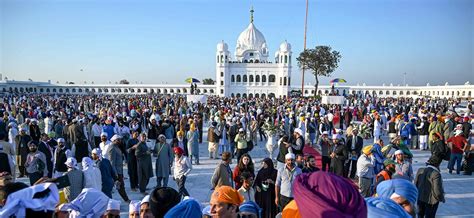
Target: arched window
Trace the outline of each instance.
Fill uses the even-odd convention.
[[[243,75],[243,82],[246,83],[247,81],[247,75]]]
[[[379,93],[379,95],[382,95],[383,93],[384,92],[380,90]]]
[[[253,98],[253,94],[251,92],[248,96],[249,98]]]
[[[217,60],[217,63],[219,63],[219,56],[216,56]]]
[[[221,59],[220,62],[223,63],[224,61],[224,57],[225,56],[221,55]]]
[[[234,83],[235,81],[235,76],[233,75],[231,75],[231,83]]]
[[[243,93],[242,97],[245,98],[247,98],[247,94],[245,93]]]
[[[231,93],[231,97],[234,98],[235,97],[234,93]]]
[[[287,84],[287,77],[284,77],[283,80],[284,81],[283,85],[286,86]]]
[[[187,89],[185,88],[183,88],[183,93],[187,93]]]
[[[236,82],[239,83],[241,82],[241,75],[237,75]]]
[[[213,94],[214,92],[213,88],[212,90],[211,88],[210,93]]]
[[[269,81],[270,83],[274,83],[276,80],[276,78],[274,74],[270,74],[269,77]]]
[[[47,87],[46,92],[49,93],[50,91],[49,87],[48,89]]]
[[[255,80],[255,82],[259,83],[260,81],[260,76],[258,75],[256,75]]]
[[[393,91],[393,95],[396,95],[396,91]]]
[[[387,90],[386,93],[386,95],[389,95],[390,92]]]
[[[285,62],[283,63],[287,64],[288,62],[288,57],[289,56],[285,55]]]
[[[465,96],[465,91],[462,91],[462,96]]]
[[[254,78],[253,75],[249,75],[249,82],[253,83],[254,82]]]
[[[257,92],[255,95],[255,98],[259,98],[260,96]]]
[[[468,95],[470,98],[471,94],[471,91],[468,91]]]
[[[61,89],[60,87],[59,92],[62,93],[63,91],[62,87]],[[42,92],[42,91],[41,90],[41,92]]]
[[[262,75],[262,83],[266,83],[266,75]]]

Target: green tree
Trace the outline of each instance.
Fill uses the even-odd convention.
[[[331,46],[316,46],[315,49],[307,49],[300,53],[299,57],[297,58],[298,66],[302,69],[307,69],[311,71],[315,77],[315,89],[314,96],[318,95],[317,94],[319,82],[319,76],[329,77],[334,70],[338,67],[338,64],[341,58],[340,52],[334,50],[333,52]]]
[[[214,85],[215,83],[215,81],[213,79],[209,78],[205,79],[202,80],[202,81],[204,85]]]

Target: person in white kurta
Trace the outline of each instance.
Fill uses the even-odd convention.
[[[376,117],[374,120],[374,128],[373,132],[374,136],[374,143],[376,143],[380,138],[382,134],[382,127],[383,129],[380,118],[381,117],[377,116]]]
[[[103,189],[102,188],[102,183],[101,172],[99,168],[95,166],[95,165],[94,161],[90,158],[88,157],[84,157],[82,161],[83,172],[85,184],[84,183],[84,188],[93,188],[99,190]]]

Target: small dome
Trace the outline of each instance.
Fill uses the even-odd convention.
[[[226,51],[228,50],[228,46],[227,43],[226,43],[223,41],[222,41],[218,43],[217,46],[217,51]]]
[[[285,40],[285,41],[280,44],[280,51],[283,52],[287,52],[291,51],[291,44],[289,43]]]

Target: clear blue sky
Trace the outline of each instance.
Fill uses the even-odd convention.
[[[237,37],[249,24],[249,7],[254,6],[256,27],[264,34],[272,56],[282,41],[286,40],[292,44],[293,56],[297,57],[303,48],[305,0],[177,0],[159,1],[63,0],[0,0],[0,72],[9,79],[47,81],[64,81],[105,83],[127,79],[133,83],[138,80],[147,83],[183,83],[184,78],[191,76],[201,78],[215,78],[215,46],[221,39],[228,43],[230,51],[234,53]],[[451,84],[462,84],[469,79],[474,84],[474,0],[329,0],[309,1],[308,37],[307,46],[328,45],[342,54],[340,65],[332,76],[347,79],[349,84],[364,83],[375,85],[403,83],[403,72],[407,73],[407,84],[441,84],[447,81]],[[301,74],[294,59],[292,78],[293,85],[301,84]],[[307,75],[306,82],[314,82],[313,76]],[[322,84],[327,83],[328,79],[323,79]]]

